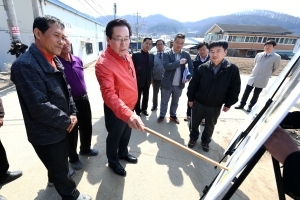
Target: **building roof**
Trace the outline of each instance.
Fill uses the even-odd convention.
[[[283,35],[292,34],[292,32],[280,26],[275,26],[249,25],[245,25],[227,24],[221,24],[217,23],[219,24],[215,24],[211,29],[216,25],[217,26],[222,30],[225,32],[230,33],[247,33],[266,34],[279,34]],[[209,29],[208,33],[210,31]]]
[[[76,14],[80,16],[96,23],[102,26],[105,26],[99,22],[101,21],[96,18],[81,12],[63,3],[58,0],[45,0],[55,5],[67,10]]]

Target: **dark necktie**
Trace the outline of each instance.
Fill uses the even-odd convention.
[[[159,56],[159,58],[162,59],[162,53],[160,51]]]

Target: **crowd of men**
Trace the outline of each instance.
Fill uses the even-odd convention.
[[[190,121],[190,139],[188,145],[190,149],[194,147],[200,135],[199,128],[200,124],[205,126],[201,136],[201,144],[204,151],[208,152],[214,129],[221,111],[226,112],[238,101],[241,85],[241,81],[238,67],[224,58],[227,53],[228,45],[227,41],[216,41],[209,44],[201,43],[197,46],[198,54],[193,61],[190,54],[182,50],[185,40],[185,34],[176,34],[171,50],[164,51],[165,42],[160,39],[156,41],[157,53],[153,54],[148,53],[152,45],[152,38],[144,38],[141,51],[130,55],[128,50],[132,33],[131,28],[127,21],[123,19],[115,19],[108,23],[105,30],[107,43],[107,47],[100,56],[95,67],[97,79],[99,83],[104,103],[104,112],[105,124],[108,134],[106,141],[106,153],[109,167],[117,174],[121,176],[126,176],[126,170],[119,162],[120,158],[134,164],[138,163],[138,159],[128,152],[128,144],[130,140],[132,129],[144,131],[144,125],[141,119],[141,114],[148,116],[148,110],[149,90],[152,83],[153,93],[151,112],[159,109],[158,123],[164,122],[170,100],[169,119],[176,124],[180,123],[177,114],[178,103],[184,87],[187,85],[188,104],[186,121]],[[76,171],[83,167],[77,152],[78,130],[80,138],[80,149],[79,154],[83,156],[97,156],[98,151],[91,148],[92,124],[92,115],[83,72],[83,64],[80,58],[71,54],[71,44],[65,33],[63,21],[48,15],[35,18],[33,25],[33,30],[35,41],[26,52],[15,61],[11,69],[11,80],[15,83],[28,138],[38,156],[48,171],[48,187],[54,186],[63,199],[91,199],[90,196],[79,192],[72,177],[73,173],[69,171],[69,165]],[[273,50],[276,45],[275,41],[267,41],[265,45],[265,51],[257,55],[255,59],[255,65],[240,106],[235,108],[242,109],[253,87],[255,94],[250,103],[248,111],[251,111],[252,106],[256,103],[259,93],[266,84],[270,75],[278,69],[280,60]],[[10,172],[4,148],[0,141],[0,163],[6,163],[5,167],[0,171],[0,184],[5,184],[18,178],[23,174],[19,171]],[[289,157],[289,163],[293,163],[290,159],[299,156],[299,149],[293,146],[284,156],[294,155]],[[0,101],[0,126],[3,125],[4,110]],[[264,84],[256,83],[261,79],[262,71],[266,72]],[[271,151],[275,140],[269,140],[266,146]],[[294,195],[298,195],[299,189],[295,186],[296,190],[291,191]],[[278,160],[284,164],[284,159],[279,156]],[[277,152],[273,151],[275,159]],[[287,139],[286,143],[293,143]],[[276,132],[283,131],[279,128]]]

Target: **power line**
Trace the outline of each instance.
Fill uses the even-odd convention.
[[[90,3],[85,0],[84,0],[94,11],[102,17],[109,22],[110,21],[106,18],[93,7]],[[89,9],[79,0],[78,0],[87,10],[91,10]]]
[[[105,17],[99,12],[86,0],[85,1],[89,6],[93,8],[93,10],[94,10],[101,16],[109,22],[111,20],[109,20]]]
[[[110,14],[104,10],[104,8],[95,0],[91,0],[94,2],[108,15],[109,17]],[[113,19],[113,18],[112,17],[112,19]]]

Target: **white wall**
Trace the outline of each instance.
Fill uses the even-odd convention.
[[[73,50],[73,54],[80,57],[84,64],[91,62],[97,59],[100,53],[99,51],[98,42],[104,41],[103,33],[105,28],[102,26],[94,22],[80,16],[63,8],[57,6],[49,2],[48,1],[44,8],[44,14],[50,14],[58,18],[64,22],[66,26],[66,32],[72,44]],[[93,54],[86,54],[86,50],[85,45],[86,41],[93,44]]]
[[[46,4],[43,4],[44,14],[52,15],[60,19],[65,23],[66,27],[66,31],[72,43],[74,55],[78,56],[82,59],[84,64],[97,60],[101,52],[99,52],[98,42],[103,42],[103,48],[106,48],[104,33],[105,27],[97,23],[76,14],[49,2],[46,2]],[[34,42],[34,37],[32,31],[32,27],[34,19],[32,4],[32,0],[13,0],[15,9],[22,42],[29,46]],[[12,63],[16,58],[7,53],[10,47],[11,38],[8,29],[6,13],[3,6],[0,6],[0,38],[1,42],[0,49],[0,68],[3,67],[4,63]],[[93,45],[93,54],[86,54],[85,42],[91,42]],[[3,5],[3,0],[0,0],[1,5]]]
[[[33,15],[31,11],[32,10],[31,1],[32,0],[13,0],[18,24],[20,32],[22,42],[27,45],[29,46],[34,40],[33,39],[32,29]],[[8,28],[6,11],[4,10],[4,6],[0,6],[0,41],[1,39],[0,46],[0,68],[3,67],[4,63],[12,63],[16,58],[17,57],[10,55],[12,54],[7,54],[7,52],[10,48],[11,42],[11,38],[10,33]],[[3,0],[0,0],[0,4],[3,5]]]

